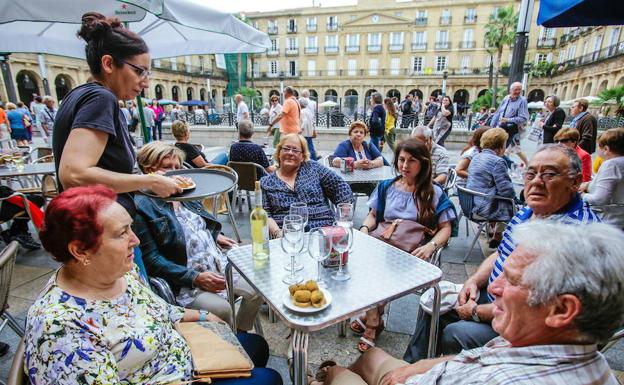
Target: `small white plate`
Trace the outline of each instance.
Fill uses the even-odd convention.
[[[196,184],[191,178],[192,186],[186,187],[184,187],[182,188],[183,192],[191,190],[196,188]],[[188,179],[190,179],[189,177]]]
[[[326,303],[322,306],[318,308],[312,306],[308,307],[299,307],[294,304],[290,295],[291,294],[287,292],[283,299],[283,303],[285,307],[294,312],[301,313],[315,313],[323,310],[327,308],[331,304],[332,300],[332,296],[330,292],[322,288],[319,289],[323,292],[325,297]]]

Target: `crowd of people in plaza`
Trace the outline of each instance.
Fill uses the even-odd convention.
[[[137,147],[129,135],[141,114],[133,100],[150,83],[150,51],[141,37],[113,19],[87,12],[78,35],[86,42],[86,57],[93,81],[70,90],[57,110],[51,97],[35,98],[35,109],[7,103],[7,113],[0,109],[0,135],[10,134],[20,145],[30,142],[28,122],[51,140],[59,194],[46,205],[39,233],[42,246],[60,264],[27,313],[24,368],[32,384],[185,383],[193,379],[191,348],[175,327],[180,323],[203,321],[236,324],[234,334],[255,365],[249,378],[214,379],[214,384],[283,384],[280,374],[267,367],[270,346],[253,325],[265,298],[240,275],[232,282],[234,294],[242,299],[235,313],[226,292],[225,252],[239,244],[224,234],[216,213],[209,213],[200,201],[163,200],[183,192],[176,179],[165,176],[168,171],[250,161],[258,166],[263,208],[268,216],[268,238],[282,238],[293,203],[307,205],[306,232],[336,224],[336,206],[354,203],[358,193],[367,195],[368,213],[356,231],[385,242],[396,232],[393,247],[429,263],[457,237],[461,208],[453,199],[455,185],[477,193],[469,216],[488,222],[488,245],[493,251],[464,283],[446,311],[440,315],[437,333],[429,333],[433,315],[419,308],[414,332],[400,359],[375,346],[385,326],[386,303],[378,303],[348,323],[362,355],[347,368],[330,359],[322,364],[309,383],[388,385],[502,383],[535,384],[618,384],[598,348],[624,325],[624,128],[607,129],[598,137],[596,119],[589,113],[587,100],[575,100],[569,127],[564,127],[565,114],[556,95],[546,97],[545,114],[534,125],[542,130],[542,143],[529,160],[520,143],[531,122],[521,83],[514,83],[495,111],[484,108],[455,168],[451,168],[447,148],[456,112],[449,96],[432,97],[423,105],[417,95],[408,94],[400,104],[375,91],[371,96],[369,117],[351,122],[345,139],[336,144],[332,155],[321,157],[316,145],[315,102],[306,89],[299,94],[289,85],[264,108],[267,119],[266,135],[273,138],[274,151],[270,160],[265,147],[253,142],[254,125],[243,95],[235,95],[237,142],[210,160],[190,139],[190,126],[179,118],[172,121],[173,144],[162,140],[165,110],[156,102],[141,107],[152,141]],[[349,160],[356,170],[388,169],[396,176],[368,186],[350,185],[339,170]],[[168,303],[149,288],[149,276],[165,280],[172,289],[175,304]],[[27,218],[15,218],[10,235],[23,234]],[[594,152],[603,160],[597,172],[591,172]],[[430,338],[435,338],[437,357],[430,357]]]

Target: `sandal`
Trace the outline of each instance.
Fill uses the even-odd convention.
[[[350,324],[350,328],[354,334],[358,335],[362,335],[365,332],[366,328],[365,322],[362,318],[358,317],[354,319],[353,319]]]
[[[315,381],[322,384],[325,380],[327,376],[327,372],[329,368],[336,366],[337,364],[335,361],[331,360],[327,360],[320,364],[320,365],[315,375]]]
[[[383,320],[380,320],[379,326],[375,329],[373,329],[374,333],[374,336],[363,336],[359,338],[358,345],[358,350],[363,353],[369,350],[373,347],[375,347],[375,341],[381,334],[385,328]]]

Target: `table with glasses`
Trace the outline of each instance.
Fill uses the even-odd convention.
[[[437,267],[354,229],[352,246],[346,268],[351,277],[347,280],[341,281],[330,278],[328,272],[338,269],[326,269],[323,275],[332,299],[330,305],[325,309],[315,313],[305,314],[289,310],[284,304],[285,297],[290,300],[288,285],[282,282],[282,278],[287,272],[283,266],[290,257],[283,251],[279,239],[269,241],[270,256],[268,260],[257,262],[252,259],[251,245],[233,248],[227,254],[228,263],[225,271],[230,303],[234,312],[233,270],[237,271],[263,298],[271,309],[292,329],[292,347],[295,376],[294,385],[306,385],[307,354],[309,334],[349,319],[379,305],[428,287],[434,287],[434,301],[429,344],[429,358],[435,355],[440,302],[440,291],[438,285],[443,272]],[[299,257],[304,270],[298,272],[305,280],[317,278],[317,261],[310,258],[305,249]],[[232,329],[236,330],[235,317],[232,317]]]
[[[6,178],[39,175],[53,174],[56,172],[55,168],[54,163],[50,162],[51,163],[34,163],[24,164],[23,167],[10,166],[6,166],[0,167],[0,178]]]

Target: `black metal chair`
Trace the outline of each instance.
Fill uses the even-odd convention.
[[[481,232],[485,229],[485,226],[493,219],[473,215],[474,201],[475,196],[487,199],[496,200],[509,203],[512,208],[512,215],[513,216],[503,221],[509,221],[515,214],[517,209],[513,198],[510,198],[493,195],[489,195],[472,190],[461,186],[457,186],[458,197],[461,208],[461,211],[466,220],[476,223],[478,225],[478,229],[475,234],[470,248],[465,255],[463,260],[465,263],[479,237]],[[498,218],[497,222],[502,222]]]
[[[24,325],[22,325],[6,310],[8,306],[8,299],[12,275],[19,247],[18,241],[13,241],[8,244],[0,254],[0,319],[3,320],[0,324],[0,332],[8,325],[18,336],[23,337],[25,333]]]

